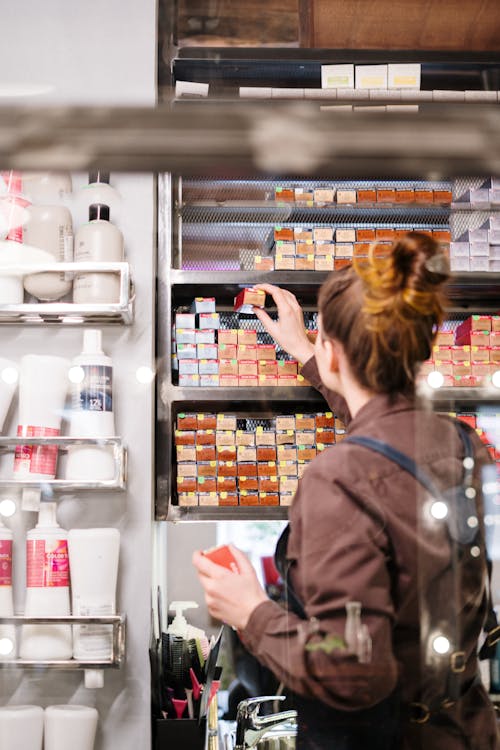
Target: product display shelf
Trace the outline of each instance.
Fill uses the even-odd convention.
[[[425,407],[437,410],[453,410],[462,409],[465,411],[470,410],[477,405],[482,405],[500,409],[500,387],[496,387],[492,385],[480,387],[452,387],[432,388],[424,383],[419,386],[417,391],[417,395],[421,404]]]
[[[0,456],[8,454],[15,454],[16,450],[23,446],[55,446],[61,454],[65,454],[73,446],[94,446],[103,447],[108,446],[112,448],[114,464],[114,477],[108,480],[35,479],[22,477],[6,479],[0,476],[0,490],[27,487],[39,487],[48,492],[63,492],[85,490],[110,490],[121,491],[126,489],[127,477],[127,451],[120,438],[113,437],[109,438],[50,437],[0,437]]]
[[[94,304],[80,304],[62,301],[50,302],[31,302],[16,304],[0,304],[0,324],[16,324],[20,323],[24,325],[57,324],[69,324],[74,325],[83,324],[122,324],[129,325],[133,322],[134,302],[134,287],[131,277],[129,264],[125,262],[105,263],[82,263],[55,263],[36,267],[35,271],[65,272],[72,277],[77,273],[114,273],[120,275],[120,288],[119,299],[118,303]],[[16,270],[24,275],[29,272],[29,268],[19,268],[7,267],[10,274]]]
[[[112,630],[111,652],[109,659],[105,659],[93,661],[80,661],[75,659],[57,660],[50,660],[0,659],[0,669],[19,668],[30,668],[41,670],[46,668],[60,670],[74,670],[81,669],[86,670],[99,669],[121,668],[125,662],[126,644],[126,618],[124,614],[117,615],[77,617],[73,616],[64,617],[60,616],[32,617],[19,616],[5,617],[0,618],[0,625],[12,625],[16,626],[31,625],[87,625],[110,626]]]

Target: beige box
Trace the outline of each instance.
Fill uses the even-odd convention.
[[[220,359],[219,362],[219,375],[223,376],[227,375],[236,376],[238,375],[238,360],[234,359]]]
[[[284,494],[280,493],[280,505],[283,506],[290,506],[292,503],[294,495],[293,493],[288,493]]]
[[[227,343],[219,344],[219,360],[232,360],[236,359],[238,349],[235,343],[227,344]]]
[[[255,433],[251,432],[247,432],[242,430],[236,430],[235,437],[236,435],[236,446],[255,446]]]
[[[308,430],[306,431],[302,430],[296,432],[296,446],[314,446],[316,442],[316,430]]]
[[[178,497],[178,502],[179,506],[183,507],[198,506],[199,503],[198,498],[198,492],[179,492]]]
[[[289,374],[282,374],[278,369],[278,386],[283,387],[293,387],[297,386],[297,375]]]
[[[284,255],[277,253],[275,257],[275,270],[295,270],[295,255]]]
[[[256,352],[258,361],[264,361],[262,360],[272,361],[276,361],[276,349],[274,344],[257,344],[257,350]]]
[[[258,376],[257,360],[238,360],[238,376],[247,375],[253,375]]]
[[[192,462],[186,462],[178,463],[177,468],[177,477],[195,477],[197,474],[197,465],[196,461]]]
[[[236,375],[224,374],[219,376],[219,385],[222,387],[239,387],[238,376]]]
[[[298,362],[294,360],[277,360],[278,370],[278,376],[280,377],[288,375],[296,375],[298,371]]]
[[[276,432],[276,441],[277,445],[296,445],[296,433],[295,429],[286,429],[288,430]]]
[[[278,385],[277,374],[258,374],[258,385],[262,387],[273,387]]]
[[[333,241],[333,227],[315,227],[313,230],[313,240],[316,242],[320,241],[331,242]]]
[[[313,242],[313,230],[308,228],[296,227],[294,229],[294,240],[297,242]]]
[[[256,255],[254,258],[254,270],[263,271],[274,271],[274,258],[271,256],[265,256]]]
[[[237,462],[256,462],[257,458],[257,453],[255,447],[245,446],[237,446]]]
[[[298,485],[298,478],[294,476],[282,476],[279,480],[279,490],[281,494],[295,493],[297,489]]]
[[[354,249],[354,243],[336,243],[335,248],[335,256],[341,258],[349,258],[353,257]]]
[[[235,437],[235,431],[231,430],[216,430],[216,446],[236,446]]]
[[[287,461],[283,460],[277,462],[277,472],[278,476],[282,476],[297,477],[297,465],[296,461]]]
[[[277,378],[277,361],[274,359],[263,359],[257,361],[258,369],[258,375],[271,375]]]
[[[257,345],[244,345],[238,345],[237,350],[236,357],[240,363],[240,361],[257,360]]]
[[[334,259],[333,255],[315,255],[314,269],[315,271],[324,272],[329,272],[334,270]]]
[[[314,414],[300,414],[296,413],[296,427],[297,431],[311,431],[315,430],[316,422],[316,418]]]
[[[357,65],[355,71],[355,89],[387,89],[388,85],[388,65]]]
[[[307,255],[311,254],[314,250],[314,244],[311,236],[311,238],[305,241],[297,242],[296,245],[296,256],[303,255]]]
[[[295,261],[295,270],[300,271],[314,271],[315,261],[315,257],[313,253],[306,255],[297,255]]]
[[[342,204],[351,204],[357,202],[357,195],[356,190],[345,189],[339,190],[338,188],[336,197],[337,199],[337,203]]]
[[[238,333],[237,329],[218,329],[218,340],[219,348],[221,344],[232,345],[237,345],[237,333]]]
[[[335,190],[331,188],[316,188],[314,191],[314,202],[317,204],[330,204],[334,202],[335,196]]]
[[[297,461],[297,448],[294,446],[282,445],[278,445],[277,452],[278,458],[278,462],[284,461],[286,462],[290,461],[294,462]]]
[[[235,415],[226,415],[219,412],[216,416],[216,426],[217,430],[232,431],[236,431],[237,419]]]
[[[217,492],[198,492],[199,502],[199,506],[219,506],[219,497]]]
[[[180,462],[191,462],[196,461],[196,449],[194,445],[185,446],[183,445],[179,445],[176,447],[177,461]]]
[[[421,65],[416,63],[408,64],[388,64],[387,81],[387,87],[390,89],[402,89],[419,90],[421,83]]]
[[[256,330],[242,329],[237,329],[237,342],[238,346],[246,345],[255,346],[257,345],[257,334]]]
[[[261,426],[257,426],[255,434],[255,441],[257,446],[272,446],[276,445],[276,434],[275,430],[264,430]]]
[[[330,255],[335,256],[335,243],[320,242],[316,242],[314,246],[314,250],[315,254],[320,255]]]
[[[337,228],[335,236],[336,243],[354,243],[356,239],[356,230],[353,228]]]
[[[321,65],[321,85],[322,89],[354,88],[355,75],[354,66],[353,64],[333,64],[329,65]]]
[[[290,430],[295,431],[295,415],[280,415],[276,417],[275,423],[277,431],[283,431]]]

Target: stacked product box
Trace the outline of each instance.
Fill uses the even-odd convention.
[[[490,382],[493,374],[500,370],[500,316],[473,315],[468,318],[453,331],[439,331],[431,359],[423,363],[419,375],[424,381],[432,372],[439,372],[443,377],[442,385],[460,387],[485,385]]]
[[[450,244],[450,258],[451,270],[455,272],[466,272],[470,271],[481,272],[500,272],[500,216],[491,216],[481,227],[468,230],[455,241]],[[496,191],[500,193],[500,188]],[[486,189],[486,193],[491,192]]]
[[[216,303],[214,298],[196,298],[192,304],[190,312],[176,312],[173,332],[174,350],[173,356],[174,370],[178,370],[178,382],[180,387],[212,387],[301,386],[309,385],[308,381],[301,375],[298,362],[293,360],[277,359],[276,346],[272,344],[259,343],[257,329],[237,328],[223,328],[220,315],[216,311]],[[245,308],[239,308],[240,312],[245,312]]]
[[[289,187],[275,186],[274,200],[278,203],[295,204],[308,207],[319,207],[331,205],[372,204],[379,206],[383,204],[396,204],[445,205],[451,204],[453,198],[451,189],[434,189],[430,187],[398,187],[395,183],[393,187],[379,186],[375,182],[372,186],[359,188],[341,188],[326,185],[312,189],[301,186]]]
[[[339,227],[327,226],[305,227],[292,227],[274,226],[274,255],[265,256],[257,255],[254,260],[254,270],[328,271],[339,270],[352,262],[353,257],[367,257],[371,244],[376,243],[375,254],[385,255],[394,241],[412,229],[411,227],[397,228],[389,226],[367,227]],[[417,231],[426,233],[432,236],[443,245],[444,251],[448,253],[452,234],[449,229],[418,228]]]
[[[500,445],[495,440],[494,432],[484,425],[484,416],[474,411],[468,412],[452,412],[448,414],[467,424],[475,430],[481,440],[488,450],[492,460],[496,462],[497,472],[500,477]],[[497,414],[489,413],[489,418],[490,424],[498,423],[500,416],[500,408]]]
[[[234,414],[179,413],[177,417],[175,436],[177,467],[177,479],[176,486],[179,506],[268,506],[289,505],[297,488],[298,480],[315,455],[344,438],[345,425],[330,412],[311,414],[287,414],[256,422]]]

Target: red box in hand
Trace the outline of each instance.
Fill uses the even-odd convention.
[[[222,546],[211,548],[202,553],[213,562],[224,567],[233,572],[238,572],[238,567],[235,559],[231,551],[227,545],[222,545]]]

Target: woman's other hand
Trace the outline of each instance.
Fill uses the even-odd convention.
[[[230,549],[237,563],[239,572],[233,572],[222,566],[212,562],[199,551],[194,552],[192,560],[205,592],[205,600],[210,614],[221,621],[240,630],[245,628],[252,612],[261,603],[269,599],[260,584],[253,568],[246,555],[230,544]]]
[[[295,296],[289,291],[276,286],[264,283],[256,285],[254,288],[263,290],[272,297],[276,305],[278,313],[278,321],[273,321],[267,313],[261,308],[254,307],[254,313],[268,332],[286,352],[303,364],[314,355],[314,345],[309,341],[304,324],[304,319],[302,310]]]

